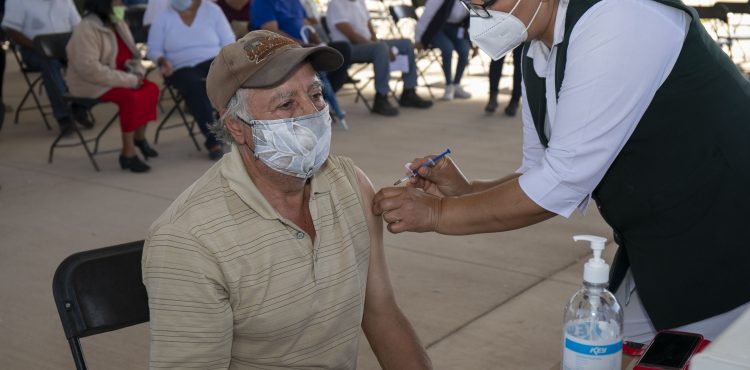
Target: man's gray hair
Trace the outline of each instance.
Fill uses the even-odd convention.
[[[239,88],[228,102],[225,113],[215,122],[210,125],[210,130],[216,137],[218,139],[227,144],[233,144],[234,140],[224,123],[229,117],[242,120],[250,123],[253,119],[249,111],[249,107],[247,106],[247,102],[251,95],[251,89],[243,88]]]

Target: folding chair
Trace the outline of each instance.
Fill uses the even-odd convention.
[[[195,137],[194,127],[196,123],[195,120],[188,120],[185,113],[180,106],[184,100],[174,86],[170,83],[167,77],[164,81],[164,88],[162,92],[166,90],[174,104],[161,121],[157,128],[154,140],[154,144],[158,143],[160,132],[164,129],[169,129],[182,126],[186,128],[190,137],[198,151],[201,151],[200,147]],[[167,121],[176,111],[183,122],[170,125],[166,125]]]
[[[44,111],[48,106],[42,105],[35,89],[36,88],[40,88],[39,93],[41,93],[42,79],[41,70],[31,68],[24,63],[19,51],[19,46],[12,42],[10,44],[10,48],[21,71],[28,88],[17,108],[14,117],[14,124],[18,124],[21,111],[33,110],[36,109],[40,114],[48,130],[52,130],[47,118],[47,116],[52,114]],[[33,107],[24,107],[26,102],[30,96],[31,96],[35,104]],[[32,73],[38,73],[39,75],[33,78]]]
[[[79,339],[85,337],[116,330],[149,321],[149,311],[147,293],[142,281],[141,268],[141,259],[144,240],[77,253],[66,258],[58,267],[54,275],[52,287],[54,299],[61,321],[77,370],[85,370],[87,367]]]
[[[51,145],[48,160],[48,164],[52,162],[55,147],[70,147],[83,146],[92,164],[97,172],[100,170],[93,156],[99,153],[99,143],[101,138],[120,114],[116,113],[112,117],[97,135],[95,139],[84,139],[76,123],[72,122],[67,130],[62,130]],[[62,65],[66,65],[67,57],[65,48],[71,36],[70,32],[60,33],[40,35],[34,38],[34,43],[35,47],[42,57],[43,61],[49,66],[49,63],[54,60],[59,61]],[[72,96],[67,91],[61,91],[56,87],[55,92],[63,102],[66,108],[72,116],[72,103],[87,107],[89,118],[93,121],[95,120],[90,111],[93,107],[102,102],[97,99]],[[59,144],[62,138],[66,135],[68,130],[73,130],[80,142],[66,144]],[[93,141],[95,144],[93,151],[89,149],[88,143]]]
[[[406,38],[398,25],[403,20],[410,19],[414,22],[418,22],[418,17],[414,6],[402,5],[393,5],[389,7],[389,12],[395,24],[401,38]],[[424,83],[424,86],[427,88],[430,95],[433,99],[435,98],[430,85],[425,76],[424,72],[428,69],[435,63],[441,64],[440,60],[434,53],[433,49],[427,49],[416,56],[417,62],[426,58],[429,62],[427,66],[421,69],[417,66],[417,70]]]

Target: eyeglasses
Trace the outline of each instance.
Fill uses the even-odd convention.
[[[487,8],[496,2],[496,0],[479,0],[483,3],[479,4],[475,3],[470,0],[460,0],[461,4],[467,9],[471,17],[488,18],[492,18]]]

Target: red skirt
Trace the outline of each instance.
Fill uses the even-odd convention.
[[[157,120],[157,107],[159,96],[159,87],[151,81],[144,79],[142,86],[136,90],[129,88],[116,87],[109,90],[99,97],[100,101],[113,102],[118,105],[121,130],[123,132],[132,132],[151,121]]]

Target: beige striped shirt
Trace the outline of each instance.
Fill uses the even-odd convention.
[[[174,368],[205,369],[355,369],[361,321],[362,320],[369,259],[370,239],[355,170],[350,159],[332,156],[312,179],[309,205],[317,236],[313,244],[304,231],[280,215],[264,198],[248,176],[237,149],[233,151],[210,169],[178,198],[151,227],[143,254],[143,280],[149,295],[151,337],[150,368],[155,369]]]

